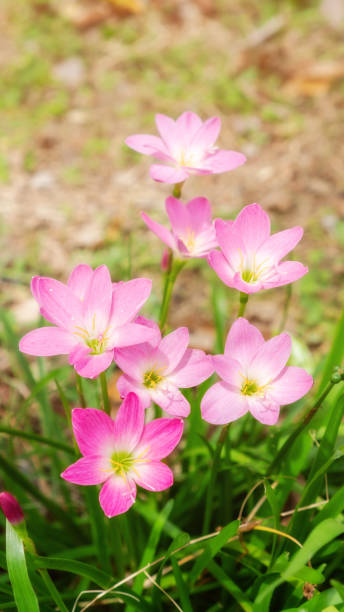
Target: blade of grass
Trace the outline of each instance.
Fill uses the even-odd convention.
[[[39,607],[37,598],[28,575],[23,542],[10,523],[6,520],[6,557],[9,575],[18,612],[39,612]]]
[[[193,612],[193,610],[189,596],[187,586],[185,582],[181,571],[179,567],[176,559],[172,556],[171,561],[177,589],[179,596],[183,612]]]
[[[23,431],[2,425],[0,423],[0,434],[2,433],[7,434],[14,437],[19,437],[25,439],[31,440],[38,443],[50,446],[59,450],[61,450],[69,454],[74,455],[74,451],[73,448],[59,441],[36,434],[29,432]]]

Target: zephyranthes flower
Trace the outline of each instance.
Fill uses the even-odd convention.
[[[179,183],[185,181],[192,173],[197,175],[222,173],[233,169],[243,164],[246,160],[244,155],[234,151],[217,149],[214,144],[220,132],[221,122],[218,117],[213,117],[203,122],[194,112],[184,112],[176,121],[162,114],[156,114],[156,123],[160,137],[144,134],[130,136],[125,140],[126,144],[137,152],[152,156],[163,163],[150,166],[150,176],[156,181],[168,183]]]
[[[246,319],[240,318],[235,321],[228,333],[224,355],[212,356],[215,370],[222,380],[208,389],[201,402],[201,411],[203,419],[212,424],[226,424],[239,418],[249,411],[257,420],[264,424],[273,425],[277,422],[281,405],[290,404],[304,396],[309,390],[313,383],[312,377],[302,368],[286,365],[291,353],[291,337],[286,333],[282,333],[266,342],[258,329],[251,325]]]
[[[136,393],[145,408],[154,402],[167,412],[173,415],[187,417],[190,411],[189,403],[179,389],[196,386],[208,378],[214,370],[211,358],[205,354],[202,350],[188,349],[189,337],[188,328],[181,327],[162,338],[160,333],[156,336],[155,340],[136,346],[115,350],[115,361],[124,373],[117,381],[117,386],[122,398],[132,391]]]
[[[151,291],[151,280],[143,278],[135,279],[125,282],[112,283],[108,268],[103,265],[93,271],[88,265],[79,265],[72,272],[66,285],[52,278],[34,277],[31,284],[32,292],[40,307],[41,314],[56,326],[38,328],[28,333],[21,339],[19,347],[22,352],[38,356],[49,356],[69,353],[69,361],[82,377],[94,378],[107,368],[113,360],[114,348],[136,344],[150,339],[155,336],[155,331],[148,327],[135,322],[138,311],[146,301]]]
[[[270,235],[270,219],[259,204],[252,204],[243,208],[235,220],[231,221],[216,220],[215,225],[220,251],[212,251],[208,256],[208,262],[225,284],[247,294],[255,293],[262,289],[267,289],[284,285],[297,280],[308,272],[308,268],[296,261],[279,261],[295,247],[302,237],[303,229],[299,226]]]
[[[141,213],[143,219],[146,224],[165,244],[182,258],[205,257],[210,251],[218,246],[214,224],[211,218],[211,209],[209,201],[206,198],[198,197],[191,200],[185,205],[178,199],[171,196],[166,199],[166,210],[172,227],[172,231],[151,219],[145,213]]]
[[[67,468],[61,475],[66,480],[75,484],[88,485],[103,484],[99,495],[100,504],[106,516],[111,517],[126,512],[136,500],[136,484],[150,491],[161,491],[173,485],[173,474],[170,468],[160,461],[174,450],[181,437],[183,429],[183,419],[158,418],[144,426],[144,410],[135,393],[130,393],[123,402],[114,421],[104,411],[88,408],[83,409],[77,408],[72,411],[72,422],[75,437],[83,457]]]

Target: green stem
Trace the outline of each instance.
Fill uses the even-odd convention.
[[[249,296],[248,294],[241,292],[240,293],[240,305],[238,315],[238,317],[242,317],[244,315],[245,311]]]
[[[278,333],[284,332],[283,331],[285,327],[288,315],[292,294],[292,284],[290,284],[286,286],[286,295],[283,310],[282,317]]]
[[[76,372],[76,387],[79,398],[80,403],[82,408],[85,408],[87,404],[86,403],[85,397],[84,395],[82,381],[82,377],[78,374]]]
[[[161,331],[164,329],[167,318],[174,285],[177,277],[179,273],[184,266],[187,261],[178,260],[174,260],[171,255],[171,260],[169,269],[166,274],[164,289],[163,293],[163,297],[160,311],[159,324]]]
[[[214,454],[213,461],[207,493],[205,511],[203,523],[203,528],[202,533],[205,534],[209,531],[210,524],[212,512],[214,492],[216,481],[217,474],[220,462],[221,452],[229,429],[229,425],[226,425],[222,430],[220,434]]]
[[[181,197],[181,193],[183,184],[183,182],[182,182],[175,184],[173,191],[173,195],[175,198],[179,198]]]
[[[37,442],[41,444],[45,444],[52,447],[66,452],[73,455],[73,449],[69,446],[61,442],[48,438],[41,436],[41,435],[23,431],[0,425],[0,434],[5,433],[11,436],[18,437],[30,440]]]
[[[53,582],[46,569],[38,569],[38,572],[41,576],[53,600],[58,607],[59,612],[69,612],[63,601]]]
[[[300,423],[287,439],[271,464],[269,469],[267,475],[271,475],[280,465],[283,459],[287,454],[289,450],[297,438],[300,434],[308,425],[315,415],[318,409],[321,405],[336,383],[331,380],[328,384],[323,392],[319,397]]]
[[[111,409],[111,407],[108,392],[107,382],[105,370],[104,372],[101,372],[99,377],[100,381],[102,397],[103,401],[103,408],[106,413],[110,415]]]

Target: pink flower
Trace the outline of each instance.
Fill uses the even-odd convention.
[[[210,251],[218,246],[214,224],[211,219],[211,210],[209,201],[206,198],[198,197],[191,200],[185,205],[179,200],[171,196],[166,199],[166,209],[172,228],[172,232],[163,226],[149,218],[145,213],[141,213],[144,221],[151,230],[169,247],[180,256],[184,258],[199,257],[205,257]]]
[[[0,492],[0,507],[4,514],[6,518],[11,524],[16,525],[24,521],[24,514],[20,505],[15,497],[11,493],[7,492]]]
[[[68,467],[60,476],[73,484],[86,485],[103,484],[99,495],[100,504],[106,516],[111,517],[125,512],[135,503],[136,493],[136,484],[150,491],[161,491],[173,485],[173,474],[169,467],[160,461],[172,452],[180,440],[183,429],[183,419],[158,418],[144,426],[144,410],[135,394],[130,392],[120,407],[115,421],[102,411],[90,408],[83,409],[77,408],[72,411],[72,422],[75,437],[83,457]]]
[[[140,343],[150,339],[156,335],[154,330],[135,321],[137,313],[149,296],[151,289],[151,280],[143,278],[135,279],[126,282],[112,283],[108,268],[103,265],[93,271],[88,265],[79,265],[72,272],[66,285],[52,278],[34,277],[31,286],[33,295],[39,304],[41,313],[55,327],[44,327],[33,330],[22,338],[19,345],[20,350],[25,353],[38,356],[49,356],[61,354],[69,354],[69,361],[80,375],[87,378],[94,378],[109,367],[113,359],[114,348]]]
[[[226,424],[239,418],[249,411],[258,420],[264,424],[273,425],[278,421],[280,406],[292,403],[304,396],[309,390],[313,383],[313,379],[304,369],[286,365],[291,352],[291,337],[286,333],[282,333],[266,342],[257,328],[252,325],[245,319],[239,317],[230,329],[226,342],[224,355],[212,356],[215,370],[222,380],[214,384],[205,394],[201,403],[201,412],[204,420],[213,424]]]
[[[187,348],[189,341],[189,333],[187,328],[181,327],[161,339],[161,333],[157,336],[155,341],[131,347],[118,349],[115,350],[115,361],[124,373],[117,381],[117,386],[122,398],[132,391],[137,394],[144,408],[148,407],[152,401],[170,414],[183,417],[189,416],[190,408],[189,403],[179,389],[193,387],[204,381],[212,374],[214,370],[211,358],[202,351]]]
[[[195,174],[199,175],[220,173],[232,170],[246,162],[246,158],[243,154],[233,151],[217,149],[214,144],[220,132],[221,122],[218,117],[213,117],[203,122],[194,112],[185,112],[175,121],[162,114],[156,115],[156,124],[160,137],[149,135],[134,135],[127,138],[125,142],[131,148],[140,153],[152,156],[164,164],[155,164],[150,167],[150,176],[157,181],[167,183],[177,183],[184,182],[190,175]]]
[[[297,280],[308,272],[308,268],[296,261],[287,261],[280,263],[281,259],[296,246],[302,237],[304,230],[300,227],[296,227],[274,234],[270,236],[270,221],[268,216],[258,204],[252,204],[243,208],[235,220],[231,221],[216,220],[215,225],[218,242],[221,250],[211,252],[207,258],[210,265],[225,284],[247,294],[255,293],[262,289],[267,289],[287,284]]]

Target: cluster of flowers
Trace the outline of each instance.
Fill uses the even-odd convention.
[[[151,290],[151,280],[144,278],[114,283],[105,264],[94,270],[82,263],[73,270],[66,285],[51,278],[33,277],[32,292],[40,307],[40,313],[53,325],[32,330],[20,340],[20,351],[36,356],[69,355],[69,362],[81,377],[96,378],[114,362],[123,373],[116,382],[123,402],[114,421],[105,411],[89,408],[74,408],[72,415],[73,429],[82,457],[64,471],[62,477],[70,482],[82,485],[103,484],[100,493],[100,504],[108,518],[124,512],[135,502],[136,484],[150,491],[161,491],[173,485],[173,473],[161,460],[169,455],[179,443],[183,430],[183,420],[190,413],[190,406],[180,389],[198,386],[215,372],[221,380],[209,387],[200,404],[203,420],[213,424],[227,424],[249,412],[263,424],[274,425],[278,419],[280,406],[293,402],[307,393],[312,384],[312,378],[304,369],[286,366],[291,352],[291,338],[284,332],[266,342],[259,330],[240,316],[229,330],[223,355],[207,356],[202,350],[190,349],[188,328],[181,327],[164,336],[156,323],[139,315],[139,311],[148,298]],[[166,199],[166,210],[171,226],[171,231],[142,213],[144,222],[160,238],[179,261],[195,257],[205,258],[225,284],[246,294],[287,284],[303,276],[308,270],[298,261],[280,261],[301,240],[303,229],[296,227],[270,236],[270,219],[258,204],[247,205],[234,221],[212,220],[209,200],[202,197],[194,198],[185,205],[175,196]],[[234,169],[246,161],[241,153],[216,149],[214,144],[220,129],[220,120],[216,117],[203,122],[194,113],[185,112],[176,121],[159,114],[156,121],[160,136],[136,135],[127,139],[127,145],[164,163],[151,165],[150,174],[154,180],[179,185],[190,175],[218,173]],[[145,410],[153,402],[173,417],[155,419],[144,425]]]

